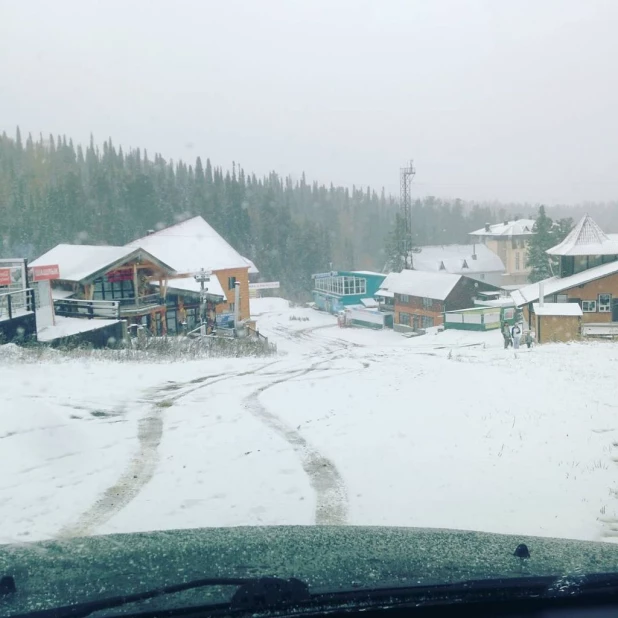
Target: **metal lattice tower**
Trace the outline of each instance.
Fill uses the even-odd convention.
[[[411,252],[413,247],[412,238],[412,211],[411,184],[416,172],[414,167],[413,160],[410,160],[409,165],[405,167],[400,168],[400,205],[405,225],[404,236],[404,242],[402,248],[402,255],[404,259],[405,268],[408,268],[411,263]]]

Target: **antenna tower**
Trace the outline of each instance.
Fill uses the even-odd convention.
[[[405,167],[400,168],[400,205],[405,224],[405,228],[403,238],[402,255],[404,258],[404,268],[410,268],[412,259],[411,252],[413,247],[412,238],[412,211],[411,184],[416,172],[413,161],[414,160],[410,160],[409,165]]]

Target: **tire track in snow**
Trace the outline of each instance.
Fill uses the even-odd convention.
[[[277,416],[268,411],[259,398],[264,391],[287,381],[304,376],[311,372],[319,370],[319,365],[333,359],[325,359],[315,363],[309,367],[270,383],[258,389],[245,398],[245,406],[251,413],[268,427],[281,436],[294,450],[299,456],[304,470],[316,495],[315,524],[320,525],[342,525],[347,522],[348,514],[348,499],[344,481],[332,460],[323,455],[304,438],[298,431],[291,428]]]
[[[57,533],[56,538],[67,538],[91,535],[98,527],[104,524],[136,498],[146,484],[153,478],[158,462],[158,447],[163,436],[163,416],[165,409],[172,406],[175,401],[202,388],[208,387],[221,381],[254,374],[278,362],[273,361],[247,371],[225,375],[209,376],[190,381],[189,385],[197,384],[169,398],[163,399],[154,403],[147,414],[138,421],[138,449],[115,484],[106,489],[90,508],[81,514],[76,522],[66,525]],[[169,390],[169,384],[159,390],[162,392]],[[213,377],[218,378],[209,381]]]

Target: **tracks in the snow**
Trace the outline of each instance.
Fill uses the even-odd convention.
[[[279,361],[271,361],[245,372],[217,374],[196,379],[184,385],[168,385],[156,391],[156,393],[175,391],[175,394],[151,403],[147,414],[138,421],[138,448],[123,473],[114,484],[104,491],[94,504],[81,515],[77,521],[63,527],[56,536],[62,538],[89,535],[123,509],[139,494],[142,489],[153,477],[158,461],[158,448],[163,435],[163,411],[172,406],[175,401],[198,390],[222,381],[257,373]]]
[[[315,523],[319,525],[340,525],[347,523],[348,509],[348,502],[345,484],[334,463],[315,448],[297,431],[288,426],[282,419],[268,411],[259,398],[264,391],[284,382],[303,376],[313,371],[319,370],[319,365],[331,359],[326,359],[316,362],[306,369],[300,370],[261,387],[245,398],[245,406],[254,416],[279,435],[292,447],[299,457],[303,468],[308,477],[316,496]]]

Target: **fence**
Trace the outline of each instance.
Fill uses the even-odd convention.
[[[12,319],[21,315],[35,311],[35,294],[32,288],[23,289],[0,293],[0,320]]]
[[[91,300],[71,299],[54,300],[55,311],[56,315],[68,317],[94,318],[95,317],[117,319],[120,317],[120,307],[118,301]]]

